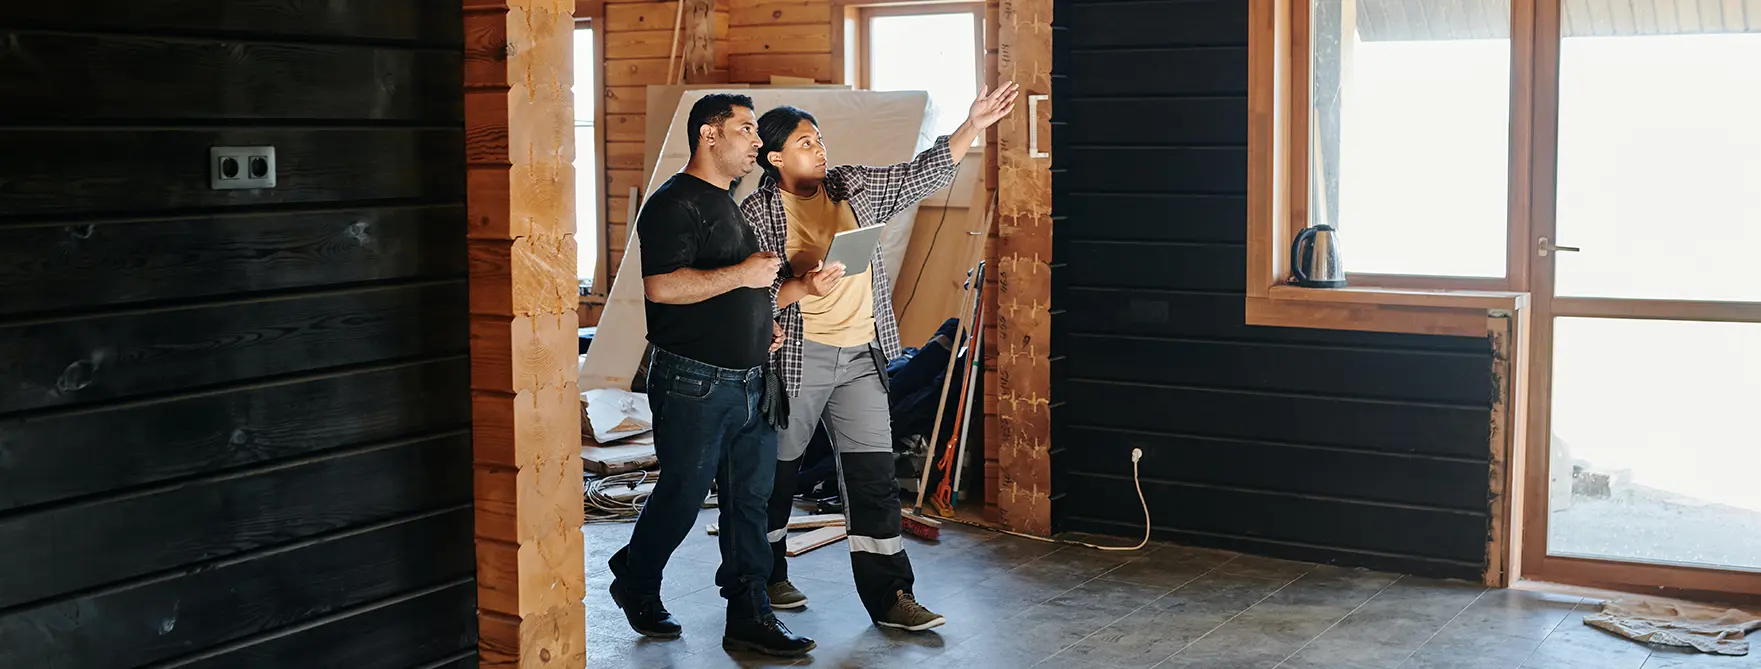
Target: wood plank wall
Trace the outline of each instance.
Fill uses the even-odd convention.
[[[820,83],[843,83],[842,58],[834,58],[834,47],[841,55],[843,8],[828,0],[723,0],[731,10],[729,34],[730,50],[729,81],[737,83],[768,84],[772,75],[810,78]]]
[[[4,3],[0,11],[0,293],[0,575],[0,667],[349,667],[476,666],[476,587],[472,554],[472,499],[459,6],[413,0],[261,2],[91,0],[75,3]],[[271,190],[210,191],[207,148],[218,145],[273,145],[277,152],[279,185]]]
[[[1142,447],[1141,474],[1157,537],[1262,554],[1479,580],[1484,567],[1489,521],[1488,452],[1493,394],[1492,353],[1488,339],[1249,327],[1244,324],[1247,102],[1247,4],[1236,0],[1057,0],[1053,100],[1059,123],[1053,142],[1055,238],[1053,408],[1055,519],[1059,528],[1136,536],[1143,526],[1128,453]]]
[[[611,279],[622,260],[628,230],[629,188],[647,189],[642,171],[645,157],[646,85],[667,84],[668,54],[673,45],[674,29],[679,9],[678,2],[609,0],[605,6],[605,18],[596,36],[603,41],[604,160],[606,209],[605,240],[608,250],[607,286],[602,291],[609,295]],[[716,2],[715,68],[711,80],[728,82],[730,42],[730,13],[726,0]],[[682,34],[677,59],[683,59]],[[681,65],[674,64],[675,74]]]

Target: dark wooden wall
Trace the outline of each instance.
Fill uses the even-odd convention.
[[[1473,579],[1480,578],[1489,524],[1488,467],[1492,356],[1488,340],[1252,327],[1244,326],[1247,136],[1247,3],[1240,0],[1059,1],[1054,14],[1054,210],[1055,223],[1053,410],[1054,516],[1059,528],[1133,536],[1142,531],[1142,511],[1131,482],[1130,450],[1142,447],[1141,477],[1158,538],[1261,554]]]
[[[0,667],[348,667],[352,669],[477,666],[464,234],[460,6],[419,0],[81,0],[0,4]],[[279,162],[279,187],[260,191],[210,191],[207,150],[214,145],[274,145]]]

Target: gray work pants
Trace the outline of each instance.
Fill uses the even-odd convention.
[[[803,352],[804,374],[799,395],[791,398],[789,424],[780,432],[778,464],[770,505],[769,534],[773,550],[772,583],[787,579],[786,528],[801,458],[821,421],[826,425],[835,451],[853,571],[859,597],[872,617],[881,619],[893,605],[899,591],[912,592],[914,577],[901,535],[901,502],[894,469],[887,390],[881,357],[871,345],[841,348],[806,341]]]

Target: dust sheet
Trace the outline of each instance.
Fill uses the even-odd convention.
[[[1584,617],[1585,624],[1640,642],[1690,648],[1706,653],[1729,655],[1746,655],[1750,648],[1745,635],[1761,627],[1761,616],[1740,610],[1666,601],[1614,600],[1605,603],[1602,612]]]

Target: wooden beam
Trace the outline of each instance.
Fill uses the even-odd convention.
[[[470,270],[472,402],[480,667],[581,667],[586,666],[579,404],[575,373],[577,309],[575,280],[572,70],[573,3],[559,0],[464,0],[466,33],[492,46],[494,57],[471,62],[466,67]]]
[[[1017,111],[998,123],[999,181],[996,309],[999,423],[999,507],[1002,525],[1012,530],[1039,535],[1051,534],[1050,493],[1050,299],[1052,250],[1051,187],[1050,138],[1053,0],[1002,0],[998,81],[1013,81],[1021,86]]]
[[[684,48],[683,81],[687,83],[715,83],[715,0],[684,0]]]

